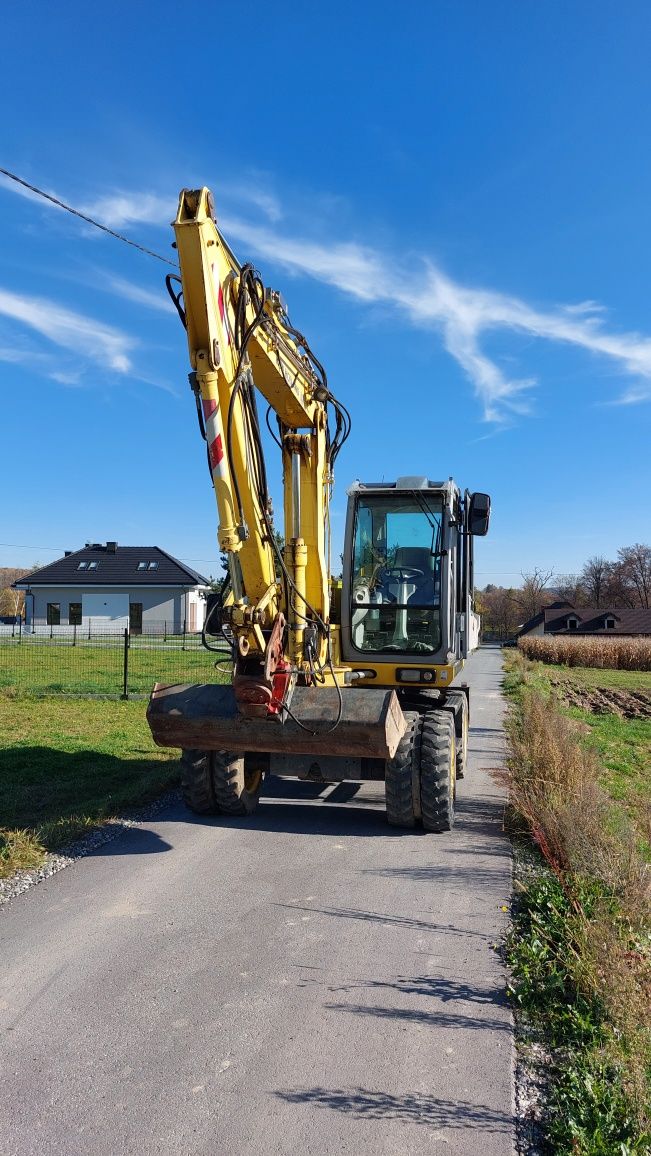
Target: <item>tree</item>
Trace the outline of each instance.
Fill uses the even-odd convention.
[[[587,606],[599,608],[605,604],[609,578],[612,565],[604,556],[594,556],[585,563],[581,572],[580,580],[584,591]]]
[[[522,621],[522,617],[515,599],[516,592],[511,588],[497,587],[491,584],[482,592],[478,592],[475,597],[475,609],[482,617],[482,630],[485,634],[496,635],[502,640],[513,635]]]
[[[576,574],[558,575],[555,584],[555,591],[559,598],[570,603],[573,607],[578,607],[582,605],[587,605],[585,591],[581,576]]]
[[[651,547],[637,542],[635,545],[618,550],[618,562],[624,586],[632,596],[634,606],[649,609],[651,605]]]
[[[553,576],[553,571],[544,571],[537,566],[532,573],[522,573],[523,583],[522,588],[515,592],[515,602],[521,609],[525,621],[535,616],[550,600],[549,593],[545,590]]]
[[[12,616],[17,617],[22,615],[24,607],[24,592],[12,589],[12,584],[31,572],[31,570],[10,567],[0,568],[0,616]]]

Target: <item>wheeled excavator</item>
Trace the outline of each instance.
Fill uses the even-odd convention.
[[[332,392],[324,369],[301,332],[292,325],[281,294],[266,287],[252,264],[239,264],[217,225],[212,195],[207,188],[182,191],[174,227],[181,277],[169,276],[168,289],[187,332],[193,392],[216,499],[219,548],[228,560],[228,591],[209,597],[203,640],[210,649],[222,631],[234,647],[233,681],[188,685],[155,685],[147,712],[154,741],[180,749],[184,800],[194,812],[242,815],[255,811],[266,774],[327,782],[384,780],[388,823],[442,833],[453,826],[456,785],[466,766],[470,690],[454,683],[476,641],[477,620],[472,610],[474,537],[487,534],[491,504],[487,494],[462,492],[455,482],[414,475],[387,482],[356,482],[349,488],[341,581],[331,578],[329,508],[336,458],[352,426],[348,411]],[[274,524],[260,419],[261,401],[267,404],[265,421],[283,459],[284,546]]]

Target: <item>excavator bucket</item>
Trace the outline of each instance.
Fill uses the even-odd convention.
[[[306,754],[391,759],[407,726],[395,691],[369,688],[341,691],[341,703],[336,687],[295,687],[291,701],[291,716],[286,713],[284,721],[275,715],[262,718],[244,717],[238,709],[232,686],[215,684],[169,685],[155,684],[148,707],[147,717],[153,738],[158,745],[189,749],[286,754]]]

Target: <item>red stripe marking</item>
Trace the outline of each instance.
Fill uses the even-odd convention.
[[[216,399],[202,399],[203,413],[206,420],[217,410],[218,406]]]
[[[213,470],[219,465],[224,456],[221,435],[218,435],[210,445],[209,449],[211,465]]]

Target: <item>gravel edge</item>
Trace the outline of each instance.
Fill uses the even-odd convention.
[[[133,810],[122,816],[110,819],[96,827],[57,853],[49,853],[42,864],[37,868],[21,870],[7,878],[0,880],[0,910],[15,898],[91,853],[101,846],[117,838],[126,830],[138,827],[154,818],[165,808],[181,801],[180,789],[176,788],[166,792],[145,806]]]
[[[519,1156],[549,1156],[549,1148],[544,1137],[544,1124],[548,1086],[548,1072],[551,1056],[535,1037],[526,1015],[512,1003],[515,1038],[515,1069],[514,1074],[515,1090],[516,1150]],[[513,905],[517,907],[519,890],[525,888],[528,881],[540,871],[540,866],[534,854],[522,840],[513,837],[513,878],[514,882]]]

